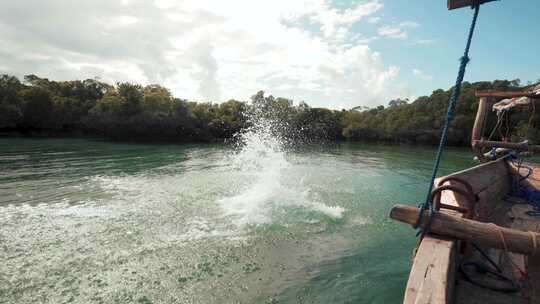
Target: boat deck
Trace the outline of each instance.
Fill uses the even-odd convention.
[[[540,294],[535,294],[533,290],[540,291],[540,255],[535,257],[511,253],[507,253],[503,250],[483,248],[484,250],[501,268],[505,276],[518,279],[521,285],[520,292],[508,293],[495,291],[477,286],[467,281],[458,271],[455,293],[455,303],[459,304],[520,303],[540,303]],[[524,231],[535,231],[540,232],[540,217],[527,216],[526,212],[533,210],[532,206],[517,198],[510,197],[499,200],[494,206],[498,206],[489,217],[489,221],[502,226]],[[469,260],[485,262],[485,259],[473,249],[468,249],[469,256],[465,259]],[[480,274],[477,278],[481,281],[487,276]],[[523,275],[516,267],[526,271],[526,275]],[[489,281],[493,284],[493,280]]]

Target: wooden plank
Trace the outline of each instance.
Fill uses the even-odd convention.
[[[527,215],[526,212],[533,210],[532,206],[528,204],[517,204],[512,207],[511,214],[514,220],[513,223],[512,228],[526,231],[540,231],[540,219]],[[540,250],[532,255],[526,256],[525,266],[527,270],[530,288],[531,303],[540,303]],[[538,245],[540,248],[540,243]]]
[[[405,304],[441,304],[451,303],[454,296],[458,242],[440,237],[427,235],[421,242],[416,253],[407,284],[404,300]],[[489,162],[450,175],[471,183],[474,193],[486,196],[489,192],[490,187],[498,187],[497,195],[502,191],[508,191],[508,171],[504,160]],[[441,197],[441,202],[449,205],[458,206],[467,205],[462,196],[450,191],[443,191]],[[446,183],[463,189],[463,185],[452,180]],[[460,214],[449,210],[444,211],[460,217]],[[477,202],[488,205],[489,201],[487,199]],[[444,176],[435,181],[436,186]]]
[[[536,254],[534,255],[528,256],[527,261],[527,266],[528,274],[531,285],[531,303],[540,303],[540,254]]]
[[[479,245],[494,248],[505,249],[505,245],[509,251],[525,254],[531,254],[535,252],[532,239],[533,235],[540,243],[540,234],[536,233],[532,234],[517,230],[499,226],[492,223],[484,223],[455,216],[436,211],[432,216],[430,230],[434,233],[440,235],[470,242],[474,242]],[[418,215],[418,208],[413,206],[403,205],[396,205],[391,209],[390,218],[413,225],[417,225]],[[428,211],[424,211],[424,219],[429,216]],[[427,221],[423,221],[420,225],[426,225]],[[501,232],[504,237],[504,243],[500,235]]]
[[[489,188],[492,187],[494,182],[500,179],[508,179],[508,169],[504,159],[500,159],[498,160],[484,163],[474,167],[461,171],[448,175],[449,176],[458,177],[470,183],[472,187],[475,194],[484,191]],[[455,185],[460,186],[456,183]]]
[[[479,221],[487,221],[493,208],[496,208],[495,204],[498,203],[500,198],[508,193],[510,189],[510,178],[508,172],[508,167],[504,159],[500,159],[495,161],[485,163],[475,167],[449,175],[457,177],[470,183],[478,200],[475,205],[475,213]],[[467,205],[465,198],[458,194],[454,194],[457,205],[462,207]],[[452,185],[463,188],[460,184],[451,182]]]
[[[450,302],[453,292],[455,271],[456,249],[456,241],[430,236],[426,236],[423,240],[419,247],[415,257],[407,285],[404,299],[404,303],[425,304],[445,304]]]
[[[457,243],[455,240],[445,239],[441,237],[433,236],[428,235],[424,237],[417,250],[408,280],[403,303],[410,304],[443,304],[450,303],[453,297],[456,268],[455,264],[457,252]],[[444,191],[441,195],[441,202],[449,205],[458,206],[458,202],[454,193],[449,191]],[[461,215],[450,210],[445,210],[459,216]],[[434,184],[438,184],[439,179],[437,179]]]
[[[511,183],[516,170],[515,166],[506,162],[504,163],[508,171],[505,177],[501,169],[497,170],[498,177],[492,185],[477,193],[479,198],[480,216],[480,220],[496,223],[501,226],[527,231],[538,231],[540,227],[540,220],[534,220],[535,226],[531,225],[531,217],[527,216],[525,212],[530,210],[530,206],[521,201],[511,202],[501,199],[511,190]],[[524,283],[521,293],[507,294],[496,292],[478,287],[460,279],[457,284],[456,289],[456,304],[475,304],[498,303],[540,303],[538,298],[531,299],[532,293],[535,292],[540,294],[540,287],[532,281],[540,282],[540,265],[531,264],[527,270],[529,274],[529,280]],[[505,258],[504,263],[500,266],[506,275],[521,277],[514,265],[509,260]],[[523,269],[527,268],[525,255],[509,253],[509,257],[519,268]],[[497,262],[502,253],[500,249],[490,249],[485,251]],[[534,183],[534,178],[540,180],[540,170],[535,170],[530,180],[523,183]],[[540,184],[533,185],[537,190]],[[467,258],[475,259],[474,257],[467,255]]]
[[[530,176],[525,180],[521,182],[522,185],[526,187],[530,187],[534,189],[540,189],[540,167],[536,165],[528,163],[524,163],[523,166],[520,170],[519,174],[522,176],[526,176],[528,173],[528,169],[525,168],[528,167],[532,169],[533,170]],[[514,177],[517,177],[518,171],[517,166],[512,163],[509,165],[509,169],[511,173]]]
[[[508,175],[499,175],[494,179],[492,180],[492,184],[488,187],[477,193],[478,201],[476,207],[476,213],[477,217],[474,219],[484,222],[493,222],[498,223],[494,220],[493,215],[497,215],[499,210],[502,208],[508,209],[509,205],[501,202],[501,198],[509,192],[510,188],[510,181]],[[503,216],[506,213],[502,213]]]
[[[538,96],[533,92],[529,91],[515,92],[507,91],[487,90],[479,90],[475,92],[475,96],[478,97],[504,97],[508,98],[521,97],[534,97]]]
[[[540,254],[536,253],[525,257],[525,266],[527,270],[529,283],[527,290],[531,297],[530,303],[540,303]],[[540,231],[540,219],[536,217],[527,216],[526,212],[533,210],[532,206],[523,203],[521,204],[515,204],[512,208],[511,214],[513,221],[512,228],[528,231]],[[539,166],[533,164],[525,163],[524,165],[529,167],[534,170],[526,180],[521,182],[522,185],[535,189],[540,189],[540,173]],[[509,166],[510,172],[517,177],[518,172],[517,168],[514,164],[510,164]],[[529,170],[523,170],[519,175],[526,175]],[[540,243],[536,245],[540,247]]]
[[[528,281],[522,281],[522,287],[519,293],[502,293],[479,287],[468,282],[463,277],[459,277],[456,287],[456,304],[483,304],[492,303],[496,304],[509,303],[530,303],[531,296],[530,291],[530,285]],[[493,206],[497,206],[497,210],[493,210],[493,216],[490,221],[506,227],[511,227],[515,229],[520,229],[524,226],[514,225],[518,222],[521,222],[521,218],[530,207],[521,200],[515,199],[510,200],[512,201],[499,199],[497,202],[493,202]],[[495,262],[503,262],[498,266],[503,270],[503,274],[508,277],[519,278],[522,276],[513,264],[517,264],[520,269],[526,269],[525,260],[522,254],[509,253],[507,257],[503,250],[482,248]],[[472,251],[462,259],[470,261],[486,261],[477,251]]]
[[[451,10],[466,7],[470,7],[474,4],[477,3],[481,4],[493,1],[496,1],[494,0],[448,0],[447,5],[448,9]]]
[[[506,293],[496,292],[483,288],[479,287],[468,282],[464,280],[459,280],[456,292],[456,296],[455,303],[458,304],[523,304],[530,304],[529,299],[524,297],[519,296],[515,294],[510,293]]]
[[[474,148],[480,148],[484,147],[491,148],[506,148],[521,151],[525,151],[540,152],[540,145],[531,145],[527,143],[523,142],[518,143],[506,142],[497,141],[477,140],[472,140],[472,144]]]

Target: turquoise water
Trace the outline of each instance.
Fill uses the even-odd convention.
[[[160,145],[124,144],[93,140],[65,139],[0,139],[0,278],[0,303],[400,303],[410,266],[411,251],[415,243],[414,231],[408,226],[392,222],[387,216],[392,205],[397,202],[415,204],[423,198],[435,152],[433,148],[344,144],[283,149],[275,142],[263,136],[249,136],[240,147],[217,145]],[[445,155],[442,174],[468,167],[473,163],[468,149],[450,149]]]

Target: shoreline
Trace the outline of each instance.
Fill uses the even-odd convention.
[[[170,140],[155,138],[142,138],[138,137],[130,138],[120,138],[101,135],[90,134],[82,132],[50,133],[45,134],[41,133],[26,134],[19,132],[0,132],[0,139],[29,139],[44,140],[65,139],[84,140],[105,142],[123,144],[141,144],[164,145],[188,145],[192,144],[213,145],[229,145],[234,144],[233,138],[206,140],[188,140],[184,139]],[[429,142],[419,142],[419,143],[387,141],[380,140],[376,141],[356,140],[339,139],[333,140],[299,142],[296,146],[328,146],[346,144],[373,145],[411,147],[431,147],[436,148],[438,144]],[[447,145],[453,148],[470,148],[470,145]]]

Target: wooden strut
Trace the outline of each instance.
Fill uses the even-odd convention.
[[[488,2],[495,1],[493,0],[448,0],[447,5],[448,9],[451,10],[466,7],[470,7],[476,4],[482,4]]]
[[[529,91],[514,91],[516,92],[508,91],[486,90],[479,90],[475,92],[475,96],[478,97],[504,97],[508,98],[521,97],[527,97],[534,98],[534,97],[538,98],[539,96],[533,92]]]
[[[485,126],[487,121],[488,103],[488,97],[482,97],[479,101],[478,108],[475,120],[473,127],[471,144],[473,151],[477,158],[481,161],[485,161],[488,159],[484,155],[479,147],[475,145],[475,141],[476,142],[482,139],[484,131]]]
[[[506,148],[514,150],[523,151],[525,151],[540,152],[540,145],[529,145],[528,143],[524,142],[519,143],[503,142],[497,141],[477,140],[473,140],[472,144],[473,148],[489,147],[490,148]]]
[[[540,233],[521,231],[503,227],[490,223],[486,223],[455,216],[441,212],[433,212],[430,231],[438,235],[454,238],[469,242],[473,242],[481,246],[496,248],[518,253],[529,255],[536,253],[537,249],[536,244],[540,237]],[[390,216],[391,218],[414,226],[418,224],[425,228],[427,220],[417,224],[419,210],[417,207],[397,204],[391,209]],[[429,211],[425,210],[423,218],[426,219],[429,217]]]

